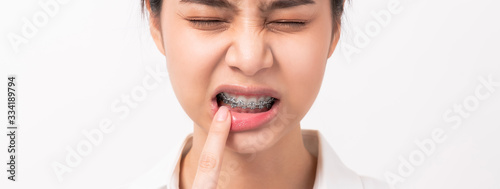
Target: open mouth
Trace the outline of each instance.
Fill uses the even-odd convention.
[[[211,114],[213,117],[220,107],[224,106],[228,107],[231,114],[231,131],[234,132],[246,131],[256,129],[268,124],[278,116],[280,104],[280,94],[271,88],[254,86],[232,85],[222,85],[215,89],[215,93],[211,100]]]
[[[243,113],[258,113],[265,112],[269,111],[277,100],[276,98],[268,96],[250,96],[238,95],[222,92],[216,95],[217,103],[218,107],[223,106],[228,107],[230,111],[234,112]]]

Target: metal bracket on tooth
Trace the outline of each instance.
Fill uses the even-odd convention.
[[[236,101],[237,100],[233,97],[229,97],[221,93],[220,96],[222,97],[222,101],[226,104],[228,104],[232,107],[231,108],[237,107],[241,107],[243,109],[249,108],[253,110],[253,109],[257,108],[260,109],[265,108],[263,107],[270,108],[271,106],[271,104],[275,99],[271,97],[269,100],[265,101],[259,101],[258,103],[252,102],[247,103],[249,104],[245,104],[242,100]]]

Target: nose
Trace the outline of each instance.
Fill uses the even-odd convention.
[[[232,42],[230,46],[227,51],[225,59],[226,63],[232,68],[239,71],[245,75],[252,76],[256,74],[260,71],[269,68],[273,65],[274,58],[273,57],[272,50],[266,42],[264,33],[257,28],[247,28],[244,30],[239,32],[235,31],[233,37]]]

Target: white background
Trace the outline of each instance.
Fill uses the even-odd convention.
[[[392,174],[403,178],[394,187],[430,189],[500,188],[500,87],[480,90],[489,97],[478,100],[475,90],[482,85],[478,78],[491,78],[500,83],[500,59],[498,55],[500,48],[499,1],[491,0],[468,1],[464,0],[399,0],[400,12],[391,15],[391,19],[382,24],[371,12],[387,11],[389,0],[353,0],[348,7],[342,39],[333,57],[329,60],[322,89],[314,105],[302,122],[303,128],[320,129],[346,164],[358,173],[386,180],[385,175]],[[121,95],[129,95],[142,87],[142,80],[149,75],[147,69],[166,71],[165,60],[151,41],[145,20],[141,20],[139,0],[70,0],[58,3],[59,9],[43,23],[36,27],[38,31],[15,49],[9,40],[9,36],[16,35],[23,36],[21,28],[39,14],[49,14],[39,4],[50,0],[1,1],[0,5],[0,96],[2,128],[7,123],[6,100],[7,74],[16,74],[18,78],[18,116],[20,127],[18,131],[18,173],[16,182],[7,181],[7,137],[2,130],[0,157],[0,188],[122,188],[148,171],[170,151],[173,144],[182,140],[192,129],[192,123],[177,102],[167,77],[159,78],[158,87],[146,91],[146,96],[125,116],[111,109],[113,102],[121,103]],[[55,161],[64,165],[69,148],[74,149],[87,138],[81,132],[98,129],[101,120],[111,119],[115,127],[113,132],[105,134],[101,143],[92,146],[91,152],[59,180],[52,168]],[[414,141],[429,141],[436,131],[442,131],[445,140],[424,156],[417,156],[423,153]],[[408,175],[399,174],[397,168],[413,157],[416,164]],[[452,126],[457,122],[446,122],[443,116],[450,109],[451,115],[463,121],[455,130]],[[468,102],[467,116],[458,117],[453,108]],[[356,53],[350,55],[341,49],[351,46],[356,48]],[[367,32],[371,32],[364,42],[356,41]]]

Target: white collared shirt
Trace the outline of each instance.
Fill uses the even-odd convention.
[[[388,185],[380,181],[368,177],[360,176],[345,166],[322,135],[317,130],[302,130],[302,135],[306,149],[314,156],[318,158],[317,163],[316,176],[314,184],[314,189],[389,189]],[[172,189],[178,189],[179,183],[180,161],[183,156],[189,151],[192,145],[192,134],[189,134],[183,142],[178,145],[175,151],[165,158],[150,171],[132,183],[128,188],[137,188]]]

